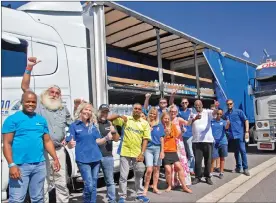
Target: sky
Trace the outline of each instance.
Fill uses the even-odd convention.
[[[275,10],[276,6],[276,2],[117,2],[123,5],[142,14],[190,35],[215,46],[221,48],[221,50],[242,58],[246,59],[243,55],[244,51],[248,52],[250,56],[248,60],[259,64],[263,56],[263,49],[267,50],[269,54],[276,54],[276,14]],[[16,8],[27,2],[2,2],[2,5],[11,4],[11,8]]]

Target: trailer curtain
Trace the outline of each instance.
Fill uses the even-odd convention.
[[[250,122],[254,122],[253,96],[248,95],[247,89],[248,91],[248,83],[250,78],[254,78],[255,72],[255,67],[250,65],[245,62],[241,62],[228,57],[226,57],[215,51],[208,49],[204,50],[204,55],[216,79],[218,86],[223,93],[223,99],[219,92],[220,91],[216,92],[219,102],[223,102],[223,100],[228,99],[233,99],[235,104],[235,108],[238,108],[244,111],[248,118]],[[226,110],[225,102],[220,106]]]

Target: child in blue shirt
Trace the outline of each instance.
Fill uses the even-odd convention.
[[[213,173],[214,169],[214,165],[217,159],[220,159],[220,172],[219,177],[222,178],[223,176],[225,161],[225,157],[229,156],[228,155],[228,142],[225,131],[229,128],[230,124],[230,122],[222,119],[223,111],[224,110],[220,109],[217,111],[216,118],[211,121],[212,133],[215,140],[213,151],[212,160],[211,173]]]

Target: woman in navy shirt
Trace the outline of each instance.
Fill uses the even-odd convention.
[[[213,173],[215,160],[216,161],[219,157],[220,161],[220,171],[219,178],[222,178],[223,176],[225,161],[225,157],[227,157],[228,153],[228,142],[225,131],[229,128],[230,124],[229,120],[227,121],[226,121],[221,118],[223,114],[223,110],[221,109],[220,109],[217,111],[216,118],[211,121],[212,133],[215,140],[215,143],[213,148],[212,163],[211,169],[210,172]]]
[[[157,193],[158,194],[160,193],[157,187],[158,182],[161,163],[163,161],[161,161],[164,157],[164,140],[163,138],[165,134],[163,125],[159,122],[158,109],[154,107],[152,107],[149,112],[148,119],[148,121],[151,127],[151,141],[148,142],[148,144],[147,148],[145,152],[145,159],[147,170],[145,176],[144,195],[146,196],[153,171],[153,192]]]
[[[100,163],[102,156],[101,152],[98,146],[113,138],[110,132],[106,137],[102,138],[100,134],[96,125],[95,115],[93,113],[93,108],[91,104],[84,102],[79,105],[79,106],[76,112],[75,122],[71,124],[69,129],[70,133],[67,135],[66,140],[69,148],[75,148],[76,161],[80,171],[82,177],[84,181],[84,186],[83,197],[84,203],[92,203],[96,202],[97,190],[97,182]]]

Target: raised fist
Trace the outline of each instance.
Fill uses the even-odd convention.
[[[175,95],[176,94],[178,90],[177,89],[173,89],[172,94]]]
[[[29,57],[28,60],[27,65],[28,67],[32,67],[41,62],[41,60],[37,60],[37,58],[35,57]]]
[[[151,96],[150,92],[149,94],[148,92],[145,96],[146,98],[150,98]]]

